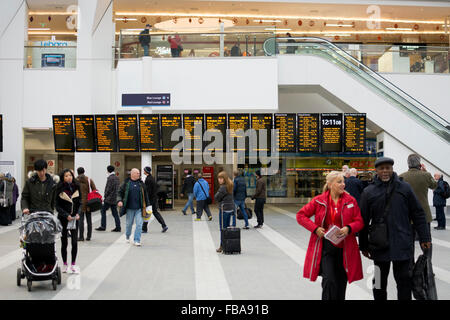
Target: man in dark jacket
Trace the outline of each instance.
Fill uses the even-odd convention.
[[[106,231],[106,211],[110,208],[115,221],[115,229],[110,230],[113,232],[121,232],[121,228],[119,215],[117,209],[117,195],[120,183],[118,178],[115,173],[115,167],[110,164],[107,168],[108,176],[104,194],[104,202],[101,211],[101,223],[100,227],[99,227],[94,230],[101,231]]]
[[[87,234],[86,241],[90,241],[92,234],[92,214],[87,204],[87,198],[88,194],[92,191],[97,190],[94,181],[85,175],[85,169],[82,167],[78,167],[77,170],[78,175],[76,179],[80,186],[82,207],[81,207],[79,225],[79,234],[78,241],[84,241],[84,222],[85,216],[87,223]]]
[[[158,197],[157,199],[158,186],[154,178],[151,174],[151,169],[148,165],[144,169],[144,173],[146,176],[145,182],[144,182],[147,189],[149,200],[152,207],[152,213],[160,224],[161,224],[163,233],[169,229],[165,223],[164,219],[158,211]],[[143,223],[142,233],[147,233],[148,229],[148,220]]]
[[[59,180],[59,177],[55,175],[54,177],[47,173],[47,162],[41,159],[34,162],[34,170],[36,171],[26,182],[21,195],[21,206],[23,214],[28,214],[39,211],[45,211],[53,213],[55,208],[56,194],[56,185]]]
[[[149,33],[151,26],[150,24],[147,24],[145,29],[144,30],[140,32],[139,39],[139,41],[144,50],[144,56],[149,56],[149,48],[151,40],[150,34]]]
[[[264,220],[264,215],[263,213],[264,205],[266,201],[266,183],[265,179],[261,176],[261,172],[258,169],[255,173],[257,179],[256,184],[256,188],[255,193],[252,198],[252,200],[255,200],[254,211],[257,218],[257,225],[253,228],[260,228],[263,226]]]
[[[408,183],[401,181],[393,170],[394,161],[386,156],[375,161],[375,166],[377,174],[373,183],[364,189],[361,198],[361,213],[364,220],[364,229],[360,231],[359,238],[360,248],[364,256],[374,260],[376,274],[374,280],[373,294],[375,300],[387,300],[387,281],[391,262],[392,262],[399,300],[411,300],[412,286],[412,281],[410,273],[411,263],[414,257],[414,239],[411,220],[419,235],[421,246],[424,251],[431,248],[431,238],[424,211],[421,206]],[[386,210],[385,222],[387,227],[387,239],[388,244],[386,248],[374,248],[369,241],[369,229],[373,225],[380,225]]]
[[[362,191],[364,190],[364,186],[362,182],[357,178],[357,171],[355,168],[351,168],[349,171],[350,176],[345,180],[345,190],[352,196],[357,200],[358,206],[360,205],[360,200]]]
[[[446,199],[444,196],[445,189],[443,177],[442,173],[435,173],[434,178],[437,182],[437,188],[433,192],[433,205],[436,210],[436,218],[439,225],[433,229],[440,230],[446,230],[446,217],[445,215]]]
[[[190,174],[192,173],[190,169],[189,169],[185,178],[180,195],[181,195],[182,198],[186,193],[188,197],[188,200],[186,204],[182,210],[183,214],[186,215],[186,211],[188,207],[190,207],[193,215],[194,214],[195,214],[193,203],[194,195],[193,191],[195,183],[195,178]]]
[[[244,218],[245,224],[244,228],[242,229],[249,229],[248,216],[245,207],[245,199],[247,198],[247,194],[245,178],[242,175],[242,171],[237,171],[237,169],[234,173],[235,179],[234,178],[233,196],[236,207],[240,209]]]

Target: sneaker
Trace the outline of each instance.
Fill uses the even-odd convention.
[[[221,253],[223,250],[221,245],[217,250],[216,248],[216,252],[218,253]]]
[[[84,238],[78,238],[78,241],[84,241]]]
[[[261,228],[263,226],[261,225],[257,224],[259,225],[254,226],[254,228]]]
[[[106,231],[106,228],[100,227],[99,227],[94,230],[98,231]]]
[[[186,215],[186,211],[184,211],[182,210],[183,215]]]
[[[142,233],[147,233],[149,231],[146,230],[142,230],[141,234]]]
[[[112,229],[111,232],[121,232],[121,228],[114,228],[116,229]]]
[[[249,228],[249,226],[245,226],[244,228],[243,226],[243,229],[248,230]]]
[[[212,216],[209,216],[208,219],[210,221],[212,221]]]
[[[79,269],[76,265],[72,264],[70,269],[71,273],[75,274],[79,274]]]
[[[134,242],[134,245],[140,247],[141,245],[141,243],[139,242]]]
[[[126,241],[126,243],[131,243],[129,238],[127,238]]]
[[[164,228],[163,226],[162,233],[165,233],[168,229],[168,228],[166,225]]]
[[[438,226],[433,228],[436,230],[444,230],[447,228],[443,227],[440,227]]]
[[[86,238],[86,241],[90,241],[91,240],[90,236],[89,238]]]
[[[201,221],[201,219],[200,218],[196,218],[195,221]]]
[[[66,262],[64,265],[63,263],[62,272],[63,273],[67,273],[68,269],[68,266]]]

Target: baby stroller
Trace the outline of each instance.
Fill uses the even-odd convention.
[[[27,278],[27,283],[28,291],[31,291],[32,281],[39,281],[52,280],[53,290],[56,290],[58,284],[61,284],[61,271],[57,262],[57,257],[55,249],[55,243],[56,235],[61,232],[62,228],[61,224],[57,218],[52,214],[48,212],[35,212],[22,217],[22,223],[20,228],[21,236],[20,240],[23,251],[23,257],[21,263],[21,268],[17,268],[17,285],[21,286],[21,279]]]

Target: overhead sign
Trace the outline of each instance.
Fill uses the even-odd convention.
[[[72,115],[64,115],[58,116],[54,115],[53,118],[53,132],[54,138],[55,152],[75,152],[74,136],[73,121]]]
[[[157,93],[153,94],[122,94],[122,107],[169,107],[171,102],[170,93]]]

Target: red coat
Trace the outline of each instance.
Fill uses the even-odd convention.
[[[310,231],[311,235],[305,260],[303,276],[310,279],[311,281],[315,281],[319,274],[322,251],[322,246],[323,240],[318,237],[314,231],[319,227],[323,227],[328,206],[329,191],[328,191],[314,198],[298,212],[296,216],[298,223]],[[342,210],[341,221],[343,226],[351,226],[351,232],[344,240],[343,255],[344,267],[346,271],[349,284],[363,278],[361,258],[355,234],[363,228],[364,224],[357,202],[352,196],[345,192],[342,194]],[[309,218],[314,215],[314,222]]]

